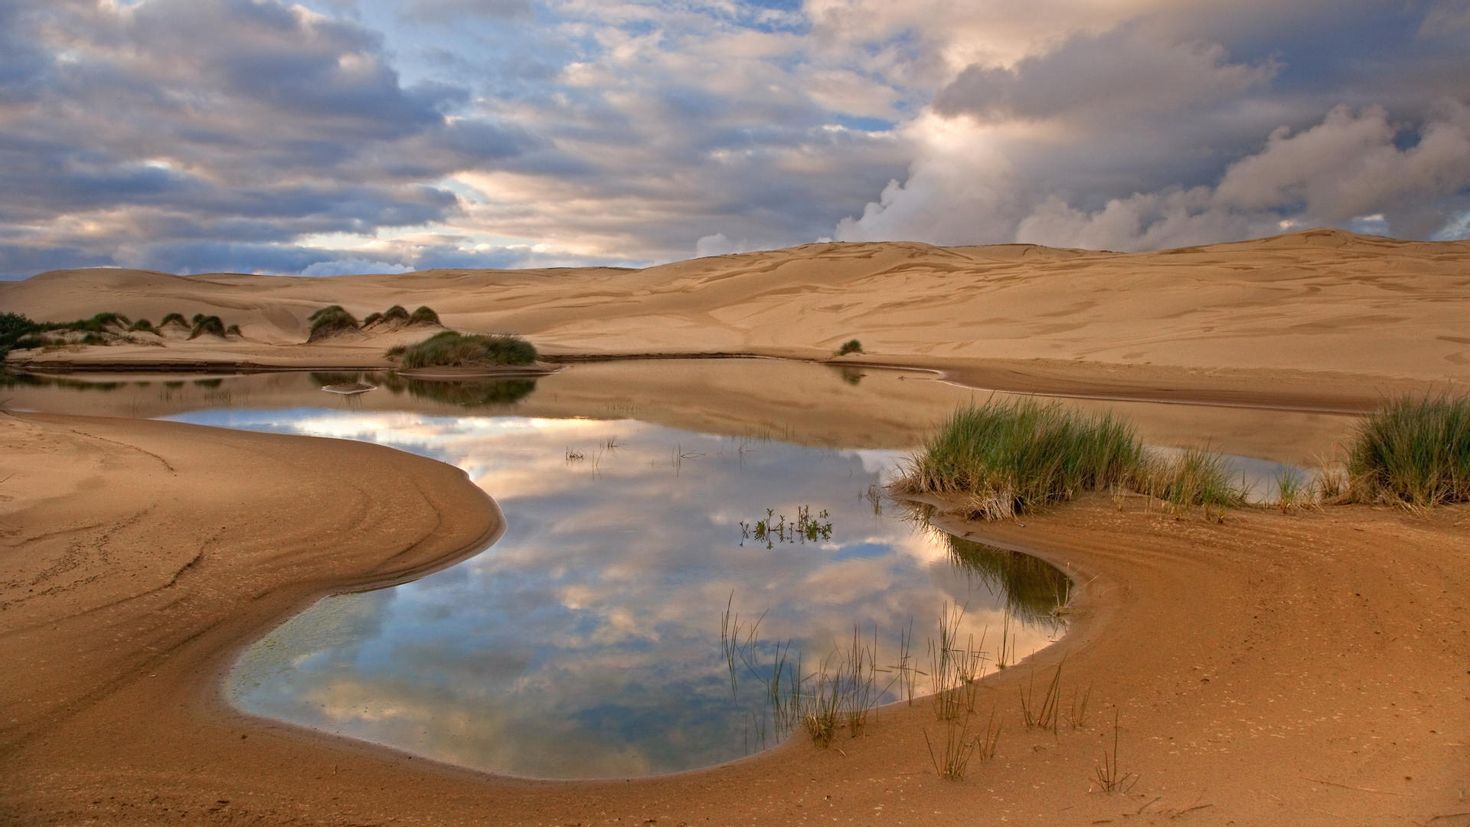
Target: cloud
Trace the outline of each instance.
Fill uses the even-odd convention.
[[[968,115],[983,119],[1042,119],[1062,117],[1072,120],[1084,117],[1115,122],[1145,113],[1169,112],[1177,116],[1220,99],[1235,96],[1269,80],[1278,69],[1270,60],[1254,65],[1232,62],[1222,45],[1200,41],[1177,42],[1150,37],[1138,26],[1126,25],[1099,35],[1079,35],[1047,54],[1027,57],[1011,68],[971,65],[935,96],[934,110],[943,116]]]
[[[468,101],[467,91],[438,83],[403,83],[378,36],[357,24],[272,0],[152,0],[134,5],[59,3],[23,11],[0,5],[8,38],[43,45],[44,61],[25,50],[0,56],[0,79],[15,90],[1,99],[0,183],[10,196],[0,210],[0,222],[26,230],[21,241],[0,245],[0,272],[14,273],[43,257],[40,250],[88,251],[78,258],[135,266],[177,262],[191,270],[206,269],[205,262],[187,262],[187,254],[207,253],[210,262],[233,261],[251,270],[320,257],[311,251],[277,251],[303,234],[329,232],[371,233],[380,228],[440,222],[459,211],[459,198],[436,183],[458,170],[506,163],[535,146],[534,139],[508,126],[448,113]],[[252,267],[246,251],[260,252]]]
[[[450,24],[460,22],[467,18],[476,16],[503,19],[525,18],[533,15],[533,7],[530,0],[411,0],[405,13],[406,17],[423,21]]]
[[[1075,33],[1013,63],[977,62],[966,67],[936,93],[931,108],[905,125],[916,153],[906,178],[893,181],[860,212],[838,223],[837,237],[848,239],[912,238],[942,243],[1021,241],[1067,246],[1131,250],[1239,239],[1306,225],[1372,226],[1407,237],[1445,236],[1462,224],[1470,181],[1466,117],[1470,70],[1445,63],[1453,47],[1423,44],[1419,23],[1445,11],[1440,6],[1425,13],[1354,4],[1318,29],[1270,29],[1224,14],[1221,6],[1191,18],[1161,10],[1132,17],[1105,31]],[[1267,21],[1288,22],[1282,15],[1320,14],[1321,9],[1260,10]],[[1374,39],[1381,46],[1372,58],[1361,59],[1352,45]]]
[[[1463,110],[1470,105],[1470,6],[1463,0],[1384,3],[1371,0],[1121,0],[1039,0],[1023,5],[995,0],[811,0],[798,4],[560,0],[158,0],[34,3],[0,0],[0,276],[80,263],[259,270],[361,259],[399,266],[648,263],[717,250],[771,248],[827,237],[973,243],[1034,239],[1129,248],[1234,238],[1294,223],[1323,222],[1417,236],[1464,233]]]

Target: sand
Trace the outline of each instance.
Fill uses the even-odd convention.
[[[1470,270],[1470,242],[1401,242],[1329,230],[1318,230],[1256,241],[1141,254],[1056,250],[1024,245],[948,248],[909,243],[814,244],[783,250],[706,258],[638,270],[596,268],[516,271],[439,270],[397,275],[303,278],[238,275],[180,276],[118,269],[57,271],[0,287],[0,306],[44,320],[68,320],[108,309],[156,321],[169,312],[216,314],[243,329],[246,340],[169,340],[165,346],[96,347],[21,356],[52,365],[384,366],[385,336],[351,336],[305,347],[307,315],[328,304],[340,304],[360,317],[395,304],[432,306],[456,330],[523,334],[550,355],[743,353],[827,359],[841,343],[856,336],[866,348],[860,359],[986,373],[982,386],[1021,390],[1124,392],[1130,395],[1266,394],[1279,404],[1361,405],[1388,392],[1424,384],[1470,383]]]
[[[996,759],[959,782],[941,781],[930,768],[922,733],[940,733],[927,704],[883,708],[868,734],[821,751],[800,737],[766,754],[711,770],[632,782],[556,783],[496,779],[238,714],[220,698],[220,677],[240,645],[321,593],[407,578],[460,558],[494,534],[500,522],[492,504],[458,472],[423,459],[355,443],[227,432],[163,422],[26,415],[3,417],[7,578],[0,593],[6,619],[0,652],[9,667],[0,678],[0,820],[19,822],[346,823],[900,823],[947,824],[972,818],[1020,823],[1413,823],[1470,811],[1470,633],[1464,621],[1470,589],[1470,511],[1457,507],[1426,516],[1358,507],[1292,516],[1239,511],[1221,525],[1147,510],[1142,499],[1085,501],[1022,524],[955,527],[958,531],[1039,553],[1070,570],[1083,585],[1064,641],[982,683],[980,707],[1005,723]],[[1089,721],[1077,731],[1026,732],[1020,722],[1019,686],[1063,664],[1064,692],[1091,686]],[[1121,766],[1139,779],[1125,796],[1089,791],[1095,766],[1112,739],[1116,709]]]
[[[927,705],[885,707],[867,734],[822,751],[801,738],[754,758],[701,772],[624,782],[558,783],[498,779],[236,713],[221,699],[221,678],[240,647],[324,593],[402,581],[461,559],[497,535],[500,513],[457,469],[359,443],[221,431],[172,423],[35,413],[0,416],[0,740],[0,822],[468,824],[1103,823],[1295,824],[1470,823],[1470,509],[1456,506],[1421,515],[1356,505],[1294,515],[1237,510],[1223,524],[1151,510],[1142,498],[1091,498],[1022,522],[949,528],[1054,560],[1079,581],[1070,632],[1060,643],[982,683],[980,707],[1005,724],[996,759],[957,783],[935,777],[923,733],[941,734]],[[527,334],[547,351],[569,354],[744,352],[815,358],[857,335],[876,361],[934,367],[990,387],[1305,409],[1301,434],[1316,434],[1324,410],[1359,409],[1384,389],[1443,389],[1470,380],[1466,243],[1409,244],[1317,231],[1244,244],[1137,255],[1006,247],[941,249],[909,244],[825,245],[688,262],[642,271],[449,272],[325,280],[73,270],[0,287],[0,306],[53,320],[115,309],[136,316],[207,310],[243,326],[249,340],[41,353],[56,366],[91,364],[377,366],[382,354],[371,340],[302,348],[305,315],[336,302],[361,315],[393,304],[432,304],[453,328]],[[1077,731],[1027,732],[1021,725],[1019,687],[1047,681],[1062,664],[1065,692],[1091,687],[1090,720]],[[921,424],[874,411],[845,411],[842,428],[880,443]],[[1122,796],[1096,792],[1092,776],[1116,734],[1121,764],[1138,782]],[[792,400],[765,393],[752,404],[774,426],[818,428],[822,407],[786,414]],[[721,409],[688,374],[688,400],[660,413],[678,422],[720,421]],[[907,379],[892,392],[940,398],[940,384]],[[656,372],[623,377],[649,388],[679,381]]]

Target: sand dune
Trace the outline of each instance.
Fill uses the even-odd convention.
[[[1139,254],[1057,250],[1025,245],[943,248],[914,243],[834,243],[686,261],[639,270],[600,268],[509,271],[437,270],[406,274],[315,278],[232,275],[175,276],[151,272],[103,269],[58,271],[0,287],[0,306],[46,320],[71,319],[107,309],[155,319],[168,312],[216,314],[242,327],[249,342],[169,343],[168,348],[100,348],[39,354],[36,361],[233,361],[263,364],[382,364],[379,342],[342,343],[322,351],[302,348],[310,312],[334,302],[361,316],[395,304],[435,307],[449,326],[467,331],[523,333],[548,352],[581,354],[731,352],[824,357],[848,338],[859,337],[871,357],[894,362],[961,368],[998,360],[1042,360],[1202,371],[1233,370],[1320,372],[1424,382],[1470,382],[1470,242],[1402,242],[1324,229],[1254,241]]]

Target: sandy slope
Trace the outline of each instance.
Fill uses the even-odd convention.
[[[771,753],[713,770],[628,783],[564,784],[498,780],[232,713],[220,700],[216,683],[235,646],[324,590],[401,578],[454,559],[499,522],[491,504],[455,470],[389,450],[351,443],[226,432],[168,423],[30,415],[0,417],[7,580],[0,584],[0,658],[0,822],[712,824],[952,824],[970,820],[1023,823],[1317,824],[1460,823],[1470,817],[1470,631],[1464,623],[1470,591],[1470,510],[1449,508],[1427,517],[1359,508],[1296,516],[1240,512],[1221,526],[1097,498],[1028,522],[986,527],[991,540],[1039,550],[1084,581],[1070,635],[1035,659],[984,681],[980,704],[1006,724],[996,759],[959,783],[939,780],[930,769],[922,732],[938,731],[927,705],[884,709],[869,734],[821,752],[801,738]],[[1020,723],[1019,688],[1035,672],[1043,683],[1064,658],[1064,691],[1091,686],[1090,720],[1078,731],[1026,732]],[[1090,776],[1112,737],[1113,710],[1119,715],[1120,761],[1140,778],[1127,796],[1089,792]]]
[[[306,315],[325,304],[340,303],[360,316],[395,304],[433,306],[453,328],[525,334],[552,353],[735,352],[824,356],[849,337],[857,337],[876,358],[909,363],[971,368],[999,359],[1178,368],[1149,376],[1210,386],[1217,370],[1277,371],[1269,382],[1289,386],[1309,372],[1339,372],[1338,387],[1393,377],[1423,382],[1470,381],[1470,242],[1403,242],[1322,230],[1248,242],[1141,254],[1057,250],[1021,245],[945,249],[913,243],[816,244],[776,251],[698,259],[641,270],[429,271],[415,274],[321,279],[231,275],[189,277],[121,270],[58,271],[0,287],[0,305],[44,319],[67,319],[109,309],[156,319],[168,311],[213,313],[242,327],[252,343],[169,346],[167,359],[338,364],[380,364],[377,344],[303,351]],[[158,360],[160,348],[93,348],[86,359]],[[76,359],[76,353],[58,352],[40,358]]]

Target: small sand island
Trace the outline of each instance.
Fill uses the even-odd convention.
[[[604,3],[318,0],[0,3],[0,803],[1,825],[1410,825],[1470,827],[1470,67],[1470,7],[1460,0],[1367,4],[878,2]]]

